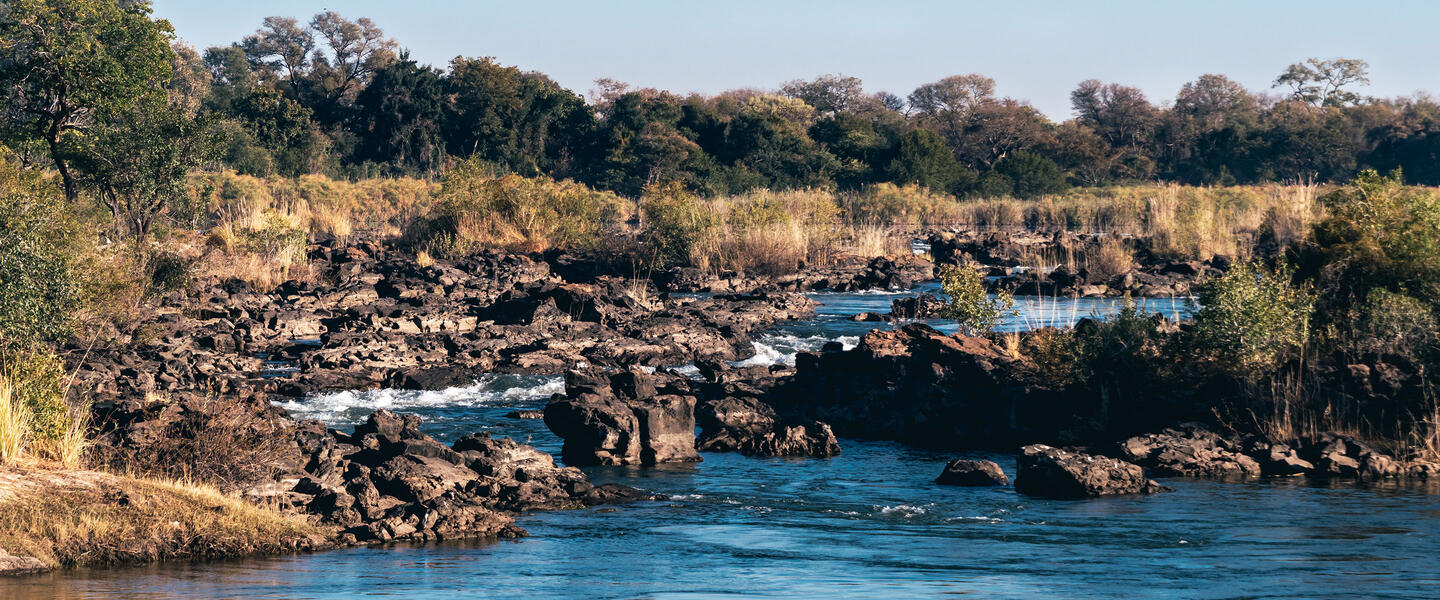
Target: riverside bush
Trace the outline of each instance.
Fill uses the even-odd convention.
[[[1298,356],[1310,337],[1310,320],[1315,306],[1315,297],[1309,284],[1294,284],[1294,269],[1284,262],[1270,269],[1256,261],[1236,265],[1222,275],[1199,285],[1199,301],[1202,307],[1196,314],[1190,341],[1193,352],[1218,371],[1246,379],[1257,380],[1272,373],[1284,362]]]
[[[87,287],[84,266],[91,249],[84,242],[79,217],[53,184],[35,173],[23,171],[12,165],[6,152],[0,147],[0,340],[33,342],[59,339],[70,332],[77,312],[86,303]]]
[[[939,315],[956,321],[962,331],[969,335],[979,335],[993,332],[1006,316],[1018,314],[1013,309],[1014,301],[1008,292],[1000,291],[992,295],[985,289],[983,272],[967,266],[947,266],[941,273],[941,289],[946,298],[946,302]]]

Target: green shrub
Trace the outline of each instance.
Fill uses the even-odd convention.
[[[1404,187],[1398,172],[1387,177],[1367,169],[1346,186],[1322,197],[1329,216],[1315,226],[1314,238],[1325,267],[1319,275],[1324,309],[1328,314],[1343,315],[1356,305],[1367,301],[1371,290],[1380,289],[1411,294],[1416,298],[1427,299],[1433,308],[1440,307],[1440,199],[1432,190]]]
[[[1359,312],[1360,331],[1356,337],[1356,350],[1361,353],[1381,355],[1391,355],[1415,358],[1427,353],[1437,340],[1437,321],[1430,305],[1413,297],[1383,289],[1372,289]]]
[[[62,361],[53,353],[18,344],[0,348],[0,378],[8,381],[12,389],[12,401],[22,404],[29,414],[29,439],[42,442],[58,440],[66,436],[71,424],[70,411],[65,399],[69,380]]]
[[[677,263],[688,262],[702,268],[710,267],[706,260],[710,254],[702,249],[716,240],[720,223],[717,215],[703,205],[697,197],[686,191],[678,182],[660,187],[652,187],[643,198],[642,209],[644,218],[642,240],[660,263]]]
[[[1257,379],[1272,373],[1287,360],[1297,357],[1310,338],[1309,322],[1314,309],[1315,297],[1309,286],[1294,283],[1294,269],[1283,262],[1272,269],[1251,261],[1237,265],[1222,275],[1199,285],[1200,310],[1196,314],[1190,341],[1196,355],[1205,359],[1219,371],[1243,378]]]
[[[71,332],[76,314],[86,303],[85,261],[90,250],[83,241],[81,226],[72,205],[66,202],[56,186],[34,173],[24,171],[12,165],[4,149],[0,147],[0,340],[35,342],[59,339]]]
[[[946,304],[940,312],[942,317],[953,319],[958,323],[961,331],[969,335],[978,335],[993,332],[1005,317],[1017,314],[1013,309],[1014,299],[1006,292],[1000,291],[992,295],[986,291],[983,272],[967,266],[946,266],[941,274],[941,289],[946,298]]]
[[[189,285],[194,271],[194,265],[193,261],[171,251],[160,251],[150,257],[149,266],[152,288],[160,292],[183,289]]]

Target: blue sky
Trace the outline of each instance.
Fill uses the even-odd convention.
[[[1333,1],[1087,2],[997,1],[984,2],[904,1],[754,1],[697,2],[648,0],[488,2],[251,0],[242,2],[154,0],[155,16],[171,20],[180,36],[199,48],[235,41],[256,29],[265,15],[295,16],[306,22],[315,13],[330,8],[350,18],[369,16],[420,60],[442,66],[456,55],[497,57],[502,63],[542,72],[583,95],[600,76],[678,92],[713,92],[742,87],[774,88],[786,80],[837,72],[863,79],[867,92],[885,90],[904,96],[920,84],[955,74],[978,72],[994,78],[1000,94],[1027,100],[1054,119],[1070,117],[1068,94],[1080,80],[1092,78],[1138,86],[1156,103],[1172,100],[1179,87],[1202,73],[1223,73],[1260,92],[1288,65],[1310,56],[1363,58],[1371,64],[1370,95],[1389,97],[1440,89],[1440,37],[1434,34],[1440,2],[1396,1],[1372,8],[1365,3]]]

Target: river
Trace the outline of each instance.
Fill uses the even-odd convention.
[[[701,463],[647,469],[615,467],[586,468],[596,482],[617,482],[673,496],[668,501],[524,515],[517,521],[533,535],[519,540],[371,547],[254,560],[61,573],[0,582],[2,598],[475,598],[893,598],[963,596],[983,598],[1407,598],[1440,597],[1440,494],[1432,487],[1277,480],[1236,483],[1170,479],[1174,494],[1075,501],[1030,499],[1008,488],[951,488],[931,483],[954,455],[889,443],[842,439],[843,454],[833,459],[768,459],[709,453]],[[560,441],[538,421],[504,418],[513,409],[542,407],[551,393],[564,390],[559,376],[484,376],[470,387],[428,392],[375,391],[328,394],[284,405],[297,415],[348,427],[377,407],[419,413],[428,432],[446,441],[478,429],[513,437],[558,455]],[[812,349],[831,339],[853,345],[864,332],[884,324],[854,322],[848,316],[861,311],[887,312],[893,293],[815,294],[821,305],[816,319],[782,326],[758,339],[756,362],[793,361],[794,351]],[[1065,324],[1118,310],[1120,300],[1021,298],[1005,329]],[[1150,300],[1144,307],[1180,319],[1193,309],[1186,301]],[[1013,478],[1014,455],[972,454],[998,461]]]

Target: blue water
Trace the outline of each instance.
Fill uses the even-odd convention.
[[[519,521],[533,536],[514,541],[385,546],[245,561],[57,574],[0,582],[0,598],[492,598],[899,598],[954,596],[985,598],[1435,598],[1440,595],[1440,496],[1433,487],[1314,485],[1292,480],[1237,483],[1167,479],[1176,492],[1159,496],[1078,501],[1037,500],[1018,496],[1010,489],[949,488],[931,483],[951,455],[889,443],[842,439],[843,455],[832,459],[768,459],[706,453],[703,463],[654,469],[588,468],[596,482],[618,482],[674,496],[668,501],[524,515]],[[539,408],[561,385],[555,376],[485,376],[473,386],[438,392],[379,392],[332,394],[287,406],[295,412],[345,426],[380,406],[422,414],[428,431],[443,439],[481,429],[527,441],[556,453],[560,443],[539,421],[504,418],[515,408]],[[777,361],[829,339],[849,340],[878,324],[850,322],[845,316],[861,310],[885,312],[893,294],[826,294],[815,322],[787,325],[757,341]],[[1117,308],[1115,301],[1086,301],[1072,309],[1062,299],[1049,314],[1022,302],[1032,321],[1061,322]],[[970,454],[998,461],[1013,476],[1013,455]],[[1182,316],[1190,309],[1178,305],[1167,315]]]

